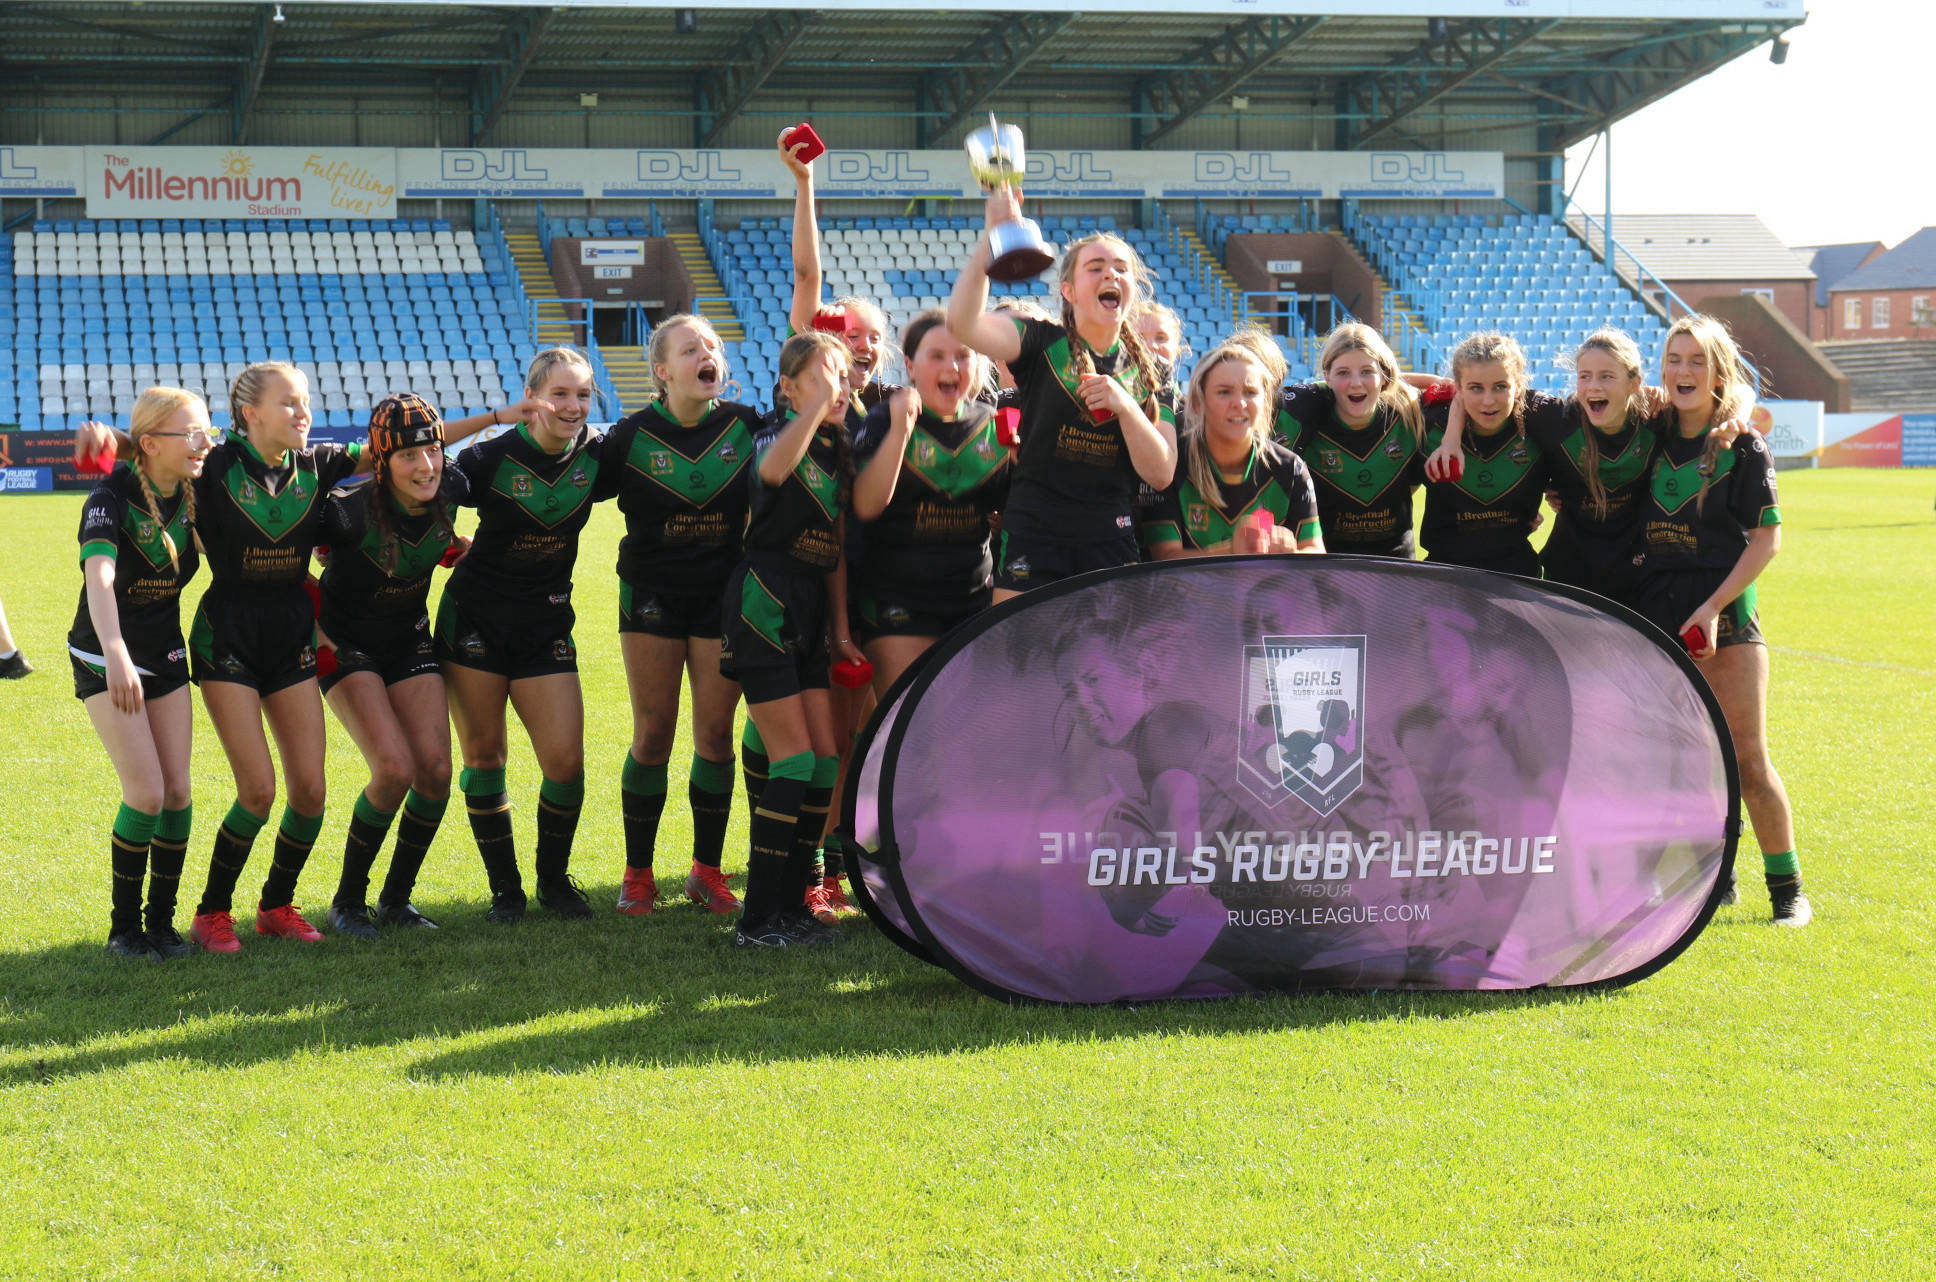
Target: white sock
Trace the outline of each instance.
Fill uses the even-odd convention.
[[[17,648],[0,653],[0,661],[5,661],[11,659],[16,656],[19,652]]]

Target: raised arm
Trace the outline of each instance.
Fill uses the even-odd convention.
[[[919,394],[912,386],[897,388],[890,399],[885,436],[856,479],[853,492],[853,515],[866,522],[878,518],[892,500],[912,427],[921,410]]]
[[[798,159],[798,152],[808,145],[804,140],[790,148],[785,144],[790,127],[779,134],[778,145],[784,164],[794,178],[796,189],[792,233],[793,289],[788,318],[794,333],[805,333],[811,330],[814,317],[820,306],[823,281],[811,164]]]
[[[788,421],[758,460],[760,482],[773,489],[781,486],[807,453],[815,433],[836,400],[841,371],[833,356],[823,353],[805,367],[794,381],[804,403],[796,405],[796,415]]]
[[[1019,196],[1007,188],[999,188],[988,195],[985,228],[956,279],[947,307],[947,326],[950,334],[971,348],[1001,363],[1011,362],[1021,354],[1021,333],[1011,318],[987,311],[988,293],[987,266],[991,252],[987,227],[1020,218]]]

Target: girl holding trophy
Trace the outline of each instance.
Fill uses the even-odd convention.
[[[1055,321],[1020,319],[987,310],[989,279],[1016,280],[1040,274],[1052,260],[1035,225],[1022,217],[1014,183],[1025,170],[1019,129],[994,125],[970,135],[968,149],[979,180],[989,189],[986,229],[959,274],[948,304],[948,330],[969,347],[1009,367],[1018,386],[1020,449],[996,558],[994,601],[1000,602],[1031,588],[1079,573],[1138,561],[1134,514],[1139,480],[1160,491],[1176,473],[1177,444],[1166,376],[1129,319],[1148,290],[1149,275],[1132,247],[1109,232],[1086,236],[1068,246],[1058,276],[1062,315]]]

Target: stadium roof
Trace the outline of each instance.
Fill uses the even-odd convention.
[[[1855,290],[1871,291],[1936,287],[1936,227],[1925,227],[1894,248],[1853,271],[1831,287],[1834,291]]]
[[[1873,241],[1796,248],[1797,252],[1810,255],[1811,266],[1816,275],[1815,302],[1818,306],[1827,306],[1830,290],[1853,271],[1884,251],[1885,247],[1880,241]]]
[[[1813,279],[1815,274],[1806,255],[1787,246],[1755,215],[1647,215],[1627,214],[1616,217],[1615,236],[1663,281],[1757,280]]]
[[[1101,11],[1077,10],[1074,0],[1051,0],[1020,12],[990,7],[1015,0],[958,0],[947,9],[785,1],[690,9],[605,4],[319,3],[131,2],[0,5],[0,99],[38,87],[205,85],[234,119],[235,142],[246,141],[248,114],[264,86],[300,81],[323,87],[393,84],[412,71],[460,80],[471,97],[469,144],[491,144],[495,125],[523,91],[683,90],[694,105],[694,145],[711,145],[740,114],[848,86],[886,94],[916,124],[920,145],[952,145],[981,111],[1006,99],[1065,97],[1132,120],[1135,146],[1157,146],[1193,116],[1237,110],[1231,96],[1242,93],[1254,121],[1319,119],[1332,147],[1465,148],[1538,113],[1542,151],[1557,151],[1801,24],[1803,0],[1264,0],[1119,0]]]

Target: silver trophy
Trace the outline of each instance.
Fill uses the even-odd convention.
[[[1017,188],[1027,174],[1023,132],[1015,125],[999,125],[991,112],[987,128],[973,130],[964,141],[972,173],[985,191],[998,187]],[[1038,224],[1023,218],[989,227],[990,257],[986,273],[992,280],[1011,282],[1038,277],[1054,263],[1054,255],[1045,242]]]

